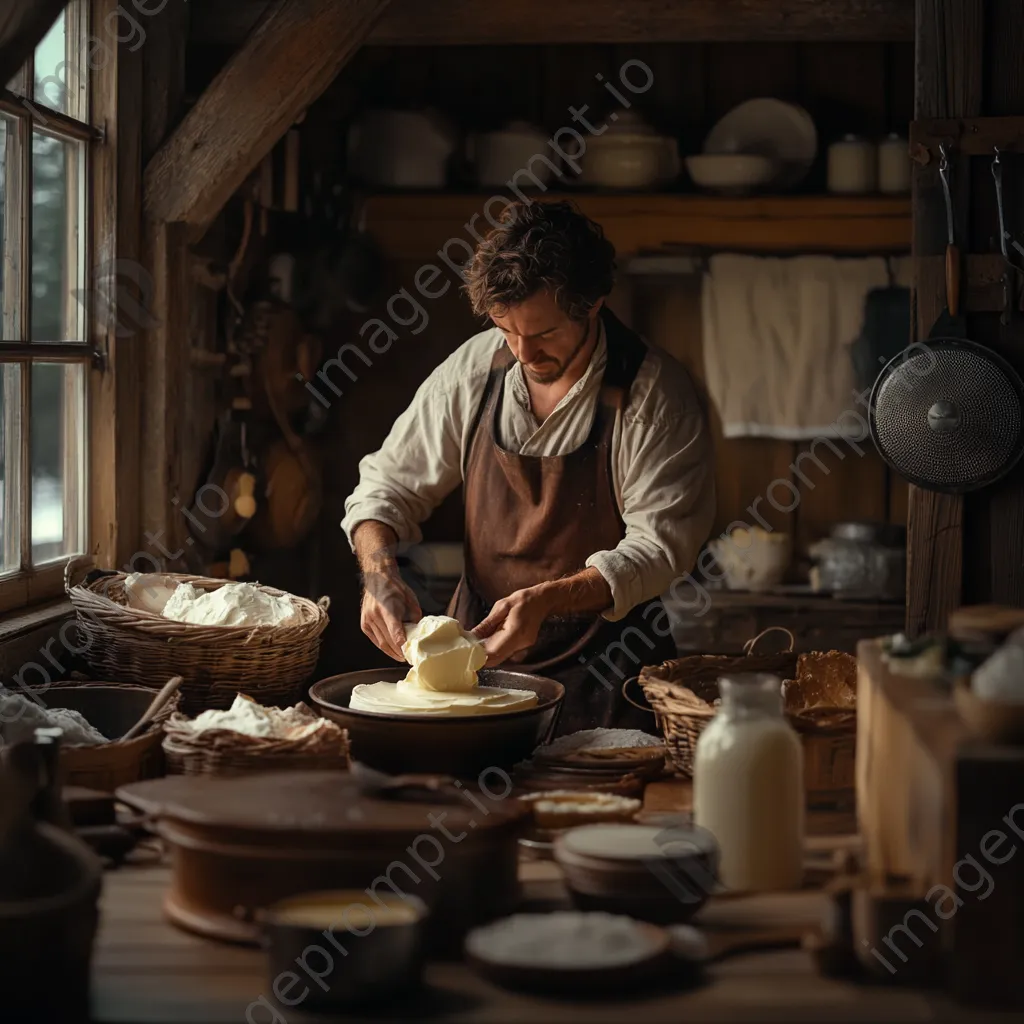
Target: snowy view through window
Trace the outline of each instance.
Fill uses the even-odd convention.
[[[80,341],[77,315],[67,316],[68,298],[77,284],[74,252],[78,245],[78,212],[75,204],[78,176],[76,144],[34,130],[32,136],[31,341],[36,342]],[[32,493],[32,559],[35,565],[67,553],[69,544],[76,544],[74,524],[65,524],[65,475],[76,460],[69,457],[69,443],[77,450],[79,431],[73,430],[69,441],[67,417],[79,417],[81,407],[72,384],[82,386],[81,366],[38,362],[31,365],[31,413],[30,436]],[[19,389],[17,373],[8,373],[7,386],[0,386],[0,534],[16,528],[16,523],[2,521],[8,510],[17,506],[16,495],[8,506],[5,488],[18,486],[14,468],[22,428],[17,410]],[[52,77],[65,58],[65,17],[61,16],[36,50],[34,99],[38,108],[63,109],[65,96]],[[0,120],[0,191],[0,239],[17,230],[18,198],[6,195],[6,169],[14,147],[15,122]],[[17,281],[0,281],[0,293],[16,296]]]

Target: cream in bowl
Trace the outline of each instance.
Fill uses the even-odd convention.
[[[537,694],[533,691],[480,686],[477,674],[486,661],[486,653],[481,642],[454,619],[446,616],[426,616],[418,622],[406,627],[407,639],[401,651],[411,666],[405,677],[396,683],[386,681],[356,685],[348,702],[351,709],[382,714],[449,716],[483,715],[525,710],[537,705]]]

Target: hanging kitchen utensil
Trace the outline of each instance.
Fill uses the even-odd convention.
[[[995,185],[998,219],[1000,249],[1005,264],[1003,278],[1003,294],[1004,306],[1000,319],[1004,327],[1012,322],[1013,307],[1016,297],[1016,276],[1023,272],[1012,260],[1009,251],[1010,234],[1006,228],[1004,208],[1001,153],[998,147],[994,147],[994,155],[991,170]]]
[[[945,268],[946,305],[925,342],[913,345],[884,366],[872,389],[869,411],[871,436],[882,458],[903,478],[924,489],[954,493],[970,491],[989,485],[1008,473],[1020,458],[1024,436],[1024,384],[1014,369],[996,352],[967,340],[965,323],[960,311],[960,255],[955,242],[948,149],[942,144],[940,172],[946,208],[947,240]]]

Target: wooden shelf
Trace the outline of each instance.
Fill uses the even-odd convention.
[[[544,199],[572,198],[586,215],[601,223],[620,255],[685,247],[698,249],[761,252],[879,253],[909,251],[911,243],[910,199],[905,197],[790,196],[738,198],[683,194],[546,193]],[[474,233],[483,234],[488,227],[483,208],[488,202],[492,217],[499,215],[503,205],[490,194],[394,193],[372,195],[366,205],[366,226],[387,254],[396,259],[429,260],[451,239],[474,244]],[[454,240],[447,251],[457,263],[465,253],[465,247]]]

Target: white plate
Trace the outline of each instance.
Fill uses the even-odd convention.
[[[812,118],[802,107],[771,98],[761,98],[745,102],[734,108],[717,123],[705,140],[704,152],[710,154],[742,153],[763,155],[777,162],[779,169],[771,184],[789,188],[803,179],[811,167],[817,152],[817,132]]]

